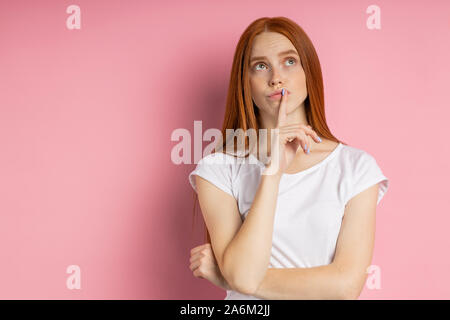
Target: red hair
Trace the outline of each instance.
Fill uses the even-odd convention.
[[[344,144],[331,133],[326,122],[324,104],[323,79],[319,60],[313,44],[302,28],[293,21],[285,17],[264,17],[256,20],[249,25],[240,38],[235,51],[231,72],[224,119],[222,127],[222,137],[220,150],[226,150],[227,139],[226,134],[226,129],[241,129],[245,132],[249,129],[256,130],[258,141],[260,125],[258,119],[258,109],[254,104],[252,99],[248,74],[250,55],[255,36],[263,32],[276,32],[282,34],[290,40],[298,52],[305,75],[308,95],[304,102],[307,121],[318,135],[327,139]],[[198,196],[194,190],[194,219]],[[211,242],[209,233],[205,225],[206,236],[204,241]],[[247,139],[244,144],[248,146]]]

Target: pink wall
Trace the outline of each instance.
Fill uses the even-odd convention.
[[[203,227],[199,218],[192,235],[192,189],[186,177],[196,164],[175,165],[171,160],[171,133],[178,128],[186,128],[193,134],[194,120],[203,120],[203,129],[221,128],[230,68],[236,43],[244,29],[255,19],[264,16],[287,16],[303,27],[315,44],[323,68],[328,124],[337,137],[374,155],[390,183],[389,191],[379,206],[373,263],[381,269],[381,289],[364,289],[360,299],[450,299],[450,255],[448,177],[450,148],[446,140],[449,133],[450,1],[244,1],[92,1],[66,1],[1,1],[0,6],[0,253],[0,299],[224,299],[225,292],[193,276],[189,268],[190,249],[203,243]],[[73,4],[81,7],[81,29],[70,30],[66,26],[66,8]],[[381,8],[381,30],[369,30],[365,22],[370,15],[366,10],[373,3]],[[69,289],[66,284],[69,265],[78,265],[81,271],[81,289]]]

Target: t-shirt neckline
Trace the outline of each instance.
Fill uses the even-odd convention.
[[[282,178],[284,177],[289,178],[293,177],[297,177],[305,175],[319,168],[327,163],[334,158],[341,148],[342,148],[343,145],[340,141],[333,151],[331,151],[329,155],[319,162],[313,166],[309,168],[293,174],[285,173],[282,174]],[[265,167],[264,163],[259,160],[255,155],[251,154],[250,154],[258,163],[263,171]]]

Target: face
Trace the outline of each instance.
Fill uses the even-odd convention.
[[[276,118],[278,115],[278,111],[281,95],[275,99],[268,96],[273,92],[285,88],[289,93],[288,97],[287,112],[288,114],[301,107],[307,96],[306,81],[305,74],[301,64],[300,58],[294,46],[289,39],[280,33],[272,32],[264,32],[255,37],[250,57],[249,76],[252,98],[255,104],[259,109],[260,113],[268,115]],[[289,50],[292,50],[288,53],[282,53]]]

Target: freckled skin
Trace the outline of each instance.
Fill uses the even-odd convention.
[[[297,51],[289,39],[279,33],[271,32],[265,32],[255,37],[255,41],[252,48],[251,57],[260,56],[266,56],[268,60],[259,62],[259,60],[253,62],[250,66],[249,75],[251,91],[253,100],[259,109],[262,123],[264,128],[274,128],[276,125],[279,104],[279,100],[272,100],[267,97],[268,94],[279,89],[284,88],[290,91],[289,99],[287,107],[288,122],[299,122],[303,124],[307,124],[306,115],[304,109],[304,102],[307,97],[306,78],[298,54],[289,54],[284,56],[278,57],[278,53],[291,49]]]
[[[252,61],[249,66],[249,77],[252,99],[259,110],[261,127],[267,128],[270,136],[272,129],[276,127],[280,100],[273,100],[268,97],[270,93],[279,89],[284,88],[289,91],[287,107],[287,123],[298,123],[306,125],[310,125],[307,121],[304,102],[308,95],[306,84],[306,77],[298,54],[289,54],[278,57],[278,53],[291,49],[297,52],[295,47],[288,38],[281,34],[274,32],[264,32],[255,37],[250,57],[265,57],[267,59]],[[307,136],[310,147],[310,154],[307,155],[303,152],[297,152],[296,158],[292,163],[286,173],[294,173],[309,168],[324,159],[339,144],[331,140],[325,139],[320,143],[316,143],[310,136]],[[268,142],[267,147],[267,154],[270,154],[270,145]]]

